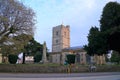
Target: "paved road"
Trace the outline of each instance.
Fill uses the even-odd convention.
[[[61,74],[55,73],[57,74],[53,73],[55,74],[35,74],[29,73],[31,74],[21,73],[15,73],[17,74],[13,73],[0,73],[0,80],[120,80],[120,72],[113,72],[107,73],[109,72],[106,72],[102,73],[77,73],[65,74]]]

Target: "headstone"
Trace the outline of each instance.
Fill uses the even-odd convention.
[[[46,42],[44,42],[43,47],[43,52],[42,59],[42,63],[47,63],[48,61],[47,62],[46,51]]]
[[[92,65],[94,62],[94,57],[93,56],[89,57],[92,58],[90,60],[92,61],[90,61]]]
[[[0,50],[0,63],[2,63],[2,58],[1,47]]]
[[[33,63],[34,61],[34,57],[32,56],[25,56],[25,63]]]

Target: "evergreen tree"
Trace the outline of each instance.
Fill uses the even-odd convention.
[[[113,62],[116,62],[118,65],[120,62],[120,54],[117,53],[119,52],[114,51],[113,52],[110,59],[112,63]]]
[[[28,55],[35,56],[36,54],[37,53],[42,54],[43,52],[43,45],[39,43],[35,40],[34,39],[33,37],[24,48],[24,51],[26,55]]]
[[[102,46],[104,47],[105,45],[106,50],[109,49],[115,50],[120,52],[120,4],[116,2],[110,2],[108,3],[107,3],[103,10],[102,16],[100,21],[101,27],[100,25],[100,30],[102,33],[106,33],[102,35],[104,36],[105,37],[104,40],[106,43]]]
[[[100,22],[101,25],[100,28],[101,31],[106,31],[111,29],[112,28],[120,27],[120,4],[116,2],[111,2],[107,3],[103,9],[103,10]]]

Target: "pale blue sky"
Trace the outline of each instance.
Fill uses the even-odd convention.
[[[102,12],[104,5],[110,1],[115,1],[120,2],[120,0],[19,0],[21,1],[27,6],[31,7],[34,11],[36,14],[36,20],[37,18],[35,34],[34,36],[35,40],[41,43],[44,43],[42,42],[46,41],[48,49],[51,51],[52,39],[52,28],[55,26],[59,25],[63,23],[65,25],[70,25],[70,35],[71,41],[70,39],[71,45],[72,46],[82,46],[88,43],[87,38],[88,32],[89,34],[89,28],[90,30],[91,26],[95,26],[99,27],[99,22]]]

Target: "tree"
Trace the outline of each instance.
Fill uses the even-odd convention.
[[[37,52],[34,56],[34,62],[37,63],[41,61],[42,59],[42,54],[38,53]]]
[[[103,35],[107,38],[103,40],[107,42],[107,44],[102,46],[105,46],[106,46],[106,47],[109,51],[110,49],[115,50],[120,52],[120,44],[119,46],[120,42],[119,39],[120,41],[120,34],[119,36],[120,32],[120,4],[116,2],[111,2],[107,3],[103,10],[102,16],[100,22],[101,26],[100,27],[101,32],[102,32],[106,33],[107,31],[107,35]]]
[[[117,53],[119,52],[113,51],[111,58],[110,57],[111,62],[116,62],[118,65],[120,62],[120,54]]]
[[[101,45],[103,43],[100,42],[102,41],[99,36],[101,35],[101,34],[98,28],[96,27],[91,27],[91,28],[88,35],[88,41],[89,41],[88,45],[85,45],[84,48],[90,56],[93,56],[95,54],[99,54],[100,56],[101,52],[101,48],[100,50],[101,46]],[[100,44],[99,43],[101,43],[101,44]]]
[[[33,37],[24,48],[24,51],[26,55],[28,55],[35,56],[36,54],[37,53],[42,54],[43,52],[43,45],[39,43],[35,40],[34,39]]]
[[[34,18],[35,14],[32,9],[25,6],[23,4],[16,0],[0,0],[0,46],[2,49],[2,53],[5,52],[8,54],[9,53],[17,53],[23,48],[26,43],[27,42],[31,39],[34,34],[34,28],[35,20]],[[8,52],[5,51],[6,47],[8,51]],[[16,51],[18,52],[13,52]]]
[[[111,2],[107,3],[103,10],[103,11],[100,22],[100,31],[99,28],[95,27],[91,27],[91,28],[88,35],[88,43],[89,41],[88,45],[85,45],[84,48],[87,52],[89,55],[93,55],[95,54],[100,55],[109,53],[108,52],[108,50],[112,49],[120,52],[120,4],[116,2]]]
[[[41,44],[38,42],[33,38],[26,44],[28,45],[24,46],[24,51],[25,55],[31,56],[35,56],[34,57],[35,62],[38,62],[40,59],[41,61],[41,59],[43,52],[43,44]],[[47,55],[46,53],[47,57],[49,56],[49,55],[47,51],[47,47],[46,50]],[[23,59],[23,61],[24,61],[24,60]]]
[[[36,56],[34,57],[39,56],[39,55],[38,55],[36,54],[40,54],[41,57],[42,53],[43,53],[43,45],[34,40],[34,38],[32,38],[32,39],[28,41],[26,45],[24,46],[23,53],[23,64],[25,64],[25,55],[32,56]],[[37,58],[38,58],[39,57],[37,57]],[[40,61],[40,58],[39,59]]]
[[[12,43],[9,42],[4,44],[6,44],[1,46],[2,47],[2,53],[3,55],[7,56],[8,54],[15,54],[16,53],[16,54],[18,53],[21,52],[21,49],[23,49],[25,44],[26,45],[30,38],[31,39],[32,36],[31,35],[22,34],[18,36],[14,36],[12,39],[9,39],[9,41],[11,40],[11,41],[13,41]],[[26,39],[26,38],[28,38]],[[15,42],[13,43],[13,42]],[[14,40],[14,41],[13,41]],[[9,43],[9,44],[8,44]]]
[[[118,32],[118,31],[113,33],[109,36],[108,41],[108,45],[109,49],[117,51],[120,53],[120,31]]]
[[[103,10],[100,22],[101,25],[100,28],[101,31],[106,31],[112,28],[119,27],[120,25],[120,4],[116,2],[111,2],[107,3],[103,9]]]

